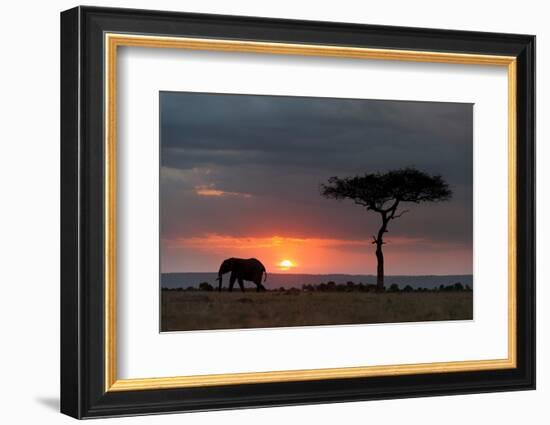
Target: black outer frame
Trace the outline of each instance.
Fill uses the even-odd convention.
[[[535,49],[535,36],[335,23],[108,8],[79,7],[61,12],[61,413],[80,418],[302,404],[535,389]],[[113,392],[104,392],[104,162],[103,132],[104,92],[104,53],[103,36],[105,32],[113,32],[328,45],[515,56],[517,60],[517,307],[517,369],[425,374],[296,382],[235,385],[198,388]]]

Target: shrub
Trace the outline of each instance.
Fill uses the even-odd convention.
[[[390,292],[398,292],[399,290],[399,286],[397,284],[393,283],[393,285],[392,283],[389,289]]]
[[[214,288],[213,287],[210,283],[206,282],[203,282],[199,284],[199,289],[203,291],[213,291]]]

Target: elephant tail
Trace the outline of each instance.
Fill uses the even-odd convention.
[[[264,268],[264,284],[267,278],[267,272]]]

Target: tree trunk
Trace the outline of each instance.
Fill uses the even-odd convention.
[[[376,245],[377,271],[377,291],[382,292],[384,291],[384,259],[382,249],[384,232],[385,234],[387,231],[387,225],[390,219],[387,215],[386,212],[382,212],[382,225],[379,230],[376,238],[374,238],[374,242]]]
[[[383,291],[384,289],[384,259],[382,249],[382,243],[377,242],[376,245],[377,270],[377,291]]]

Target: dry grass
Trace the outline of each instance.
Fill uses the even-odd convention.
[[[174,331],[253,328],[326,325],[408,322],[415,321],[467,320],[473,318],[472,292],[417,292],[409,293],[323,292],[265,292],[261,293],[251,292],[200,292],[170,291],[162,290],[161,326],[162,331]]]

